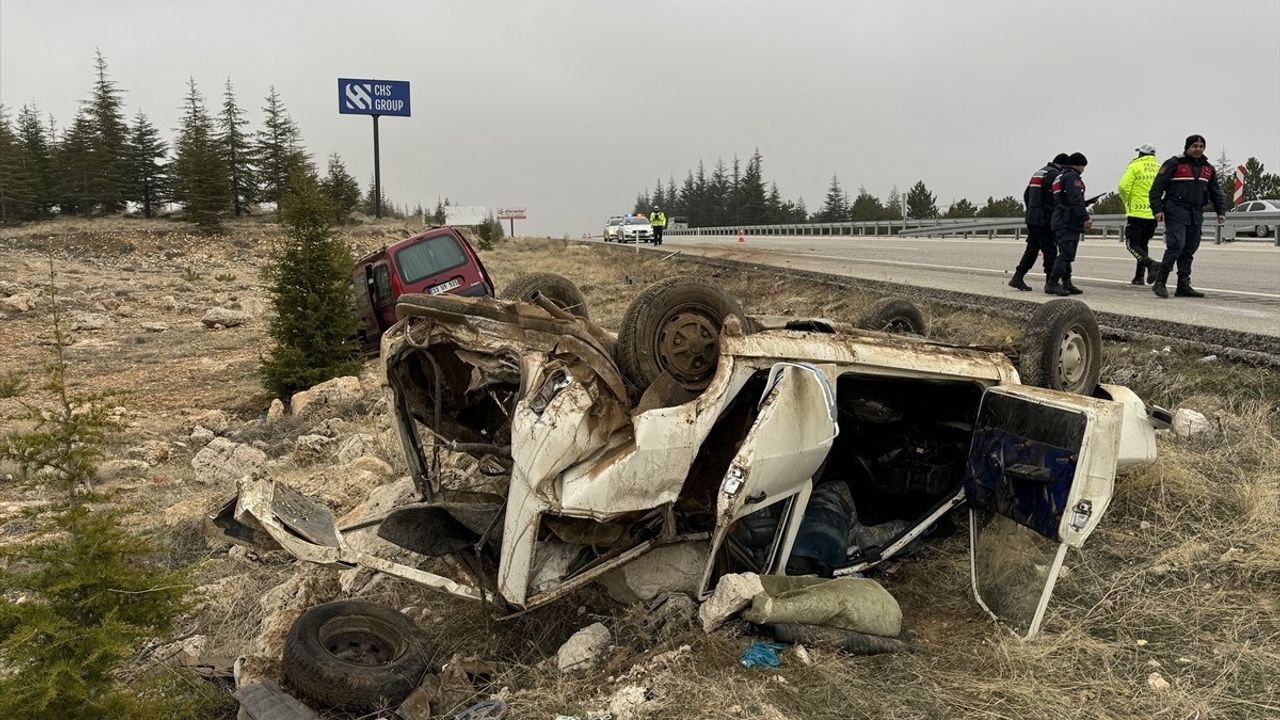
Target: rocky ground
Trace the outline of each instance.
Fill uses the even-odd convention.
[[[478,607],[368,573],[305,567],[277,553],[258,553],[209,537],[203,520],[247,473],[262,473],[302,489],[351,519],[372,511],[410,489],[370,362],[359,377],[336,380],[305,397],[274,404],[254,374],[267,341],[269,305],[259,269],[282,231],[270,222],[236,222],[224,237],[206,238],[168,221],[59,221],[0,232],[0,370],[37,380],[50,346],[48,301],[55,288],[69,335],[70,384],[79,391],[110,392],[122,430],[113,435],[98,480],[140,529],[168,535],[172,563],[195,566],[197,609],[177,636],[158,639],[138,657],[138,663],[201,661],[225,668],[235,664],[241,680],[277,676],[284,633],[303,608],[332,598],[360,597],[406,609],[430,637],[437,661],[475,670],[483,694],[503,697],[515,718],[598,717],[816,718],[820,717],[973,718],[1262,718],[1280,714],[1280,441],[1280,385],[1273,370],[1232,364],[1174,347],[1131,343],[1110,345],[1104,379],[1128,384],[1149,400],[1184,410],[1180,433],[1162,435],[1159,464],[1122,476],[1108,518],[1083,551],[1071,551],[1041,639],[1023,645],[989,622],[970,597],[964,534],[941,540],[915,558],[892,564],[878,577],[901,601],[916,653],[853,659],[826,651],[786,652],[779,671],[743,670],[736,661],[750,640],[739,623],[706,635],[694,623],[692,603],[622,605],[595,590],[503,623],[490,623]],[[584,289],[594,321],[615,329],[628,301],[649,281],[680,272],[709,272],[675,257],[622,255],[625,249],[547,240],[506,241],[482,256],[499,286],[525,270],[564,273]],[[872,296],[749,270],[714,270],[717,279],[754,313],[825,316],[851,321]],[[932,305],[924,308],[935,336],[954,342],[1015,343],[1021,332],[1015,319]],[[7,483],[0,487],[0,542],[18,542],[27,530],[21,512],[43,501],[38,490]],[[411,229],[387,222],[343,231],[360,252],[405,235]],[[561,645],[583,629],[597,659],[577,671],[561,672]]]

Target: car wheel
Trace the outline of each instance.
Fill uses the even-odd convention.
[[[679,275],[652,283],[629,305],[622,320],[615,356],[619,368],[632,384],[642,391],[665,371],[686,390],[703,390],[715,374],[719,356],[719,334],[726,317],[734,314],[747,323],[747,318],[738,302],[718,287],[700,278]]]
[[[859,328],[893,333],[910,333],[925,336],[927,328],[922,312],[916,305],[905,299],[888,297],[874,302],[861,316],[855,325]]]
[[[516,277],[500,294],[501,299],[530,301],[534,291],[544,295],[559,307],[576,316],[588,319],[589,315],[585,297],[574,283],[565,277],[551,273],[525,273]]]
[[[314,607],[303,613],[291,628],[286,638],[283,656],[283,673],[286,683],[307,698],[325,706],[355,712],[367,712],[399,704],[420,683],[428,668],[429,652],[419,630],[406,615],[390,608],[360,601],[336,601]]]
[[[1083,302],[1070,299],[1060,299],[1047,302],[1039,306],[1029,319],[1020,356],[1019,370],[1023,383],[1085,395],[1092,394],[1098,383],[1102,361],[1102,344],[1100,332],[1093,311]]]
[[[1264,238],[1269,236],[1270,232],[1269,226],[1265,225],[1259,225],[1255,227],[1254,233],[1256,237],[1260,238]]]

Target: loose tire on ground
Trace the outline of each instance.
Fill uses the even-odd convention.
[[[678,384],[688,390],[702,390],[708,385],[715,372],[719,357],[719,335],[726,316],[735,315],[742,319],[746,328],[749,321],[738,302],[718,287],[698,277],[678,276],[657,281],[645,288],[625,311],[614,356],[619,368],[631,383],[643,392],[663,371],[669,372]]]
[[[398,705],[421,681],[427,671],[430,653],[418,629],[406,615],[390,608],[360,601],[336,601],[310,608],[295,622],[287,636],[283,656],[284,680],[301,695],[325,707],[354,712],[368,712],[383,707]]]
[[[1023,383],[1053,389],[1087,395],[1092,394],[1098,383],[1102,361],[1102,339],[1093,311],[1082,301],[1070,299],[1058,299],[1041,304],[1029,319],[1020,354],[1019,371]]]
[[[500,294],[501,299],[531,301],[531,295],[536,291],[545,296],[558,306],[572,314],[589,320],[586,298],[573,282],[563,276],[552,273],[536,272],[520,274]]]
[[[886,297],[875,302],[862,314],[857,323],[858,328],[895,333],[912,333],[925,336],[927,328],[922,312],[916,305],[907,300],[900,298]]]

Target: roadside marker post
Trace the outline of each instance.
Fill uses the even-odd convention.
[[[745,230],[742,226],[739,229],[737,240],[738,243],[745,243]]]

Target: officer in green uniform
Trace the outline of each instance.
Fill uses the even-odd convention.
[[[1118,193],[1124,204],[1127,217],[1125,232],[1125,246],[1136,259],[1137,265],[1131,284],[1140,286],[1154,282],[1161,263],[1149,257],[1148,248],[1157,226],[1149,201],[1149,193],[1160,165],[1154,158],[1156,149],[1148,143],[1136,148],[1138,156],[1130,161],[1119,183]]]
[[[665,214],[656,204],[649,216],[649,222],[653,229],[655,246],[661,246],[663,234],[667,222]]]

